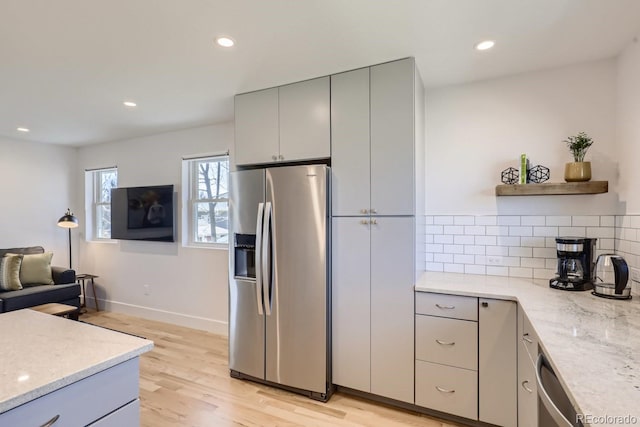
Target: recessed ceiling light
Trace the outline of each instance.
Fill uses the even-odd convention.
[[[227,48],[232,47],[235,45],[235,41],[231,38],[229,37],[224,36],[216,38],[216,43],[220,46],[225,47]]]
[[[28,133],[26,132],[30,132],[30,129],[23,127],[18,127],[17,130],[18,131]]]
[[[487,41],[483,41],[475,45],[475,49],[481,51],[487,50],[492,48],[495,44],[495,42],[491,40],[485,40]]]
[[[130,101],[124,101],[123,104],[127,107],[135,107],[138,105],[134,102]]]

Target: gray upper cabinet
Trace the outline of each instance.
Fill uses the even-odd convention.
[[[279,153],[278,97],[278,87],[239,95],[235,96],[235,163],[240,165],[266,163],[274,161],[273,156]]]
[[[330,157],[330,77],[324,77],[279,87],[239,95],[235,96],[235,164],[240,165],[264,164],[276,162],[319,159]]]
[[[330,77],[324,77],[279,87],[280,145],[279,161],[285,161],[319,159],[330,157]]]
[[[371,121],[371,209],[381,215],[414,215],[414,200],[415,176],[414,169],[415,155],[414,118],[415,68],[413,59],[409,58],[371,67],[370,113]]]
[[[370,208],[370,159],[369,68],[364,68],[331,76],[331,93],[332,171],[332,208],[334,216],[346,216],[367,215]]]

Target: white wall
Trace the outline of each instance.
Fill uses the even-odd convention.
[[[68,231],[57,226],[57,220],[65,213],[67,208],[75,209],[72,199],[76,188],[75,173],[76,149],[48,144],[41,144],[0,138],[0,204],[1,208],[0,223],[0,247],[5,248],[39,245],[54,253],[53,265],[68,266]],[[77,231],[72,230],[72,239],[77,239]]]
[[[617,67],[617,107],[616,122],[617,140],[619,145],[620,161],[620,179],[619,188],[621,200],[625,206],[625,213],[630,214],[640,214],[640,193],[638,185],[640,181],[640,49],[640,44],[636,41],[630,44],[621,54],[618,58]]]
[[[97,274],[98,296],[101,304],[110,310],[227,334],[227,293],[228,251],[224,249],[208,249],[184,247],[181,243],[182,230],[178,230],[177,243],[120,241],[104,243],[82,241],[79,261],[82,272]],[[118,166],[118,185],[122,187],[152,185],[174,184],[179,194],[180,205],[182,192],[182,156],[220,153],[229,150],[233,143],[233,125],[229,124],[208,126],[80,148],[78,156],[78,171],[77,182],[84,182],[84,170],[101,167]],[[78,199],[85,205],[84,189],[78,189]],[[177,224],[182,222],[181,207],[179,205]],[[144,285],[149,285],[149,295],[145,295]],[[86,224],[84,211],[81,223]]]
[[[479,215],[489,214],[546,215],[614,214],[624,211],[618,204],[616,191],[618,157],[615,153],[615,130],[616,62],[612,59],[545,71],[534,72],[492,80],[428,90],[426,94],[426,171],[427,215],[452,214]],[[581,131],[587,132],[595,141],[585,159],[592,160],[593,180],[609,180],[610,192],[604,195],[523,197],[494,197],[495,186],[500,183],[500,172],[509,166],[518,167],[520,153],[528,153],[533,165],[540,164],[551,168],[551,181],[563,183],[564,163],[574,160],[562,140]]]

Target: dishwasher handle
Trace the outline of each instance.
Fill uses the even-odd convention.
[[[544,365],[551,373],[553,373],[547,361],[541,352],[538,356],[536,363],[536,381],[539,398],[553,420],[561,427],[572,427],[575,425],[565,418],[565,417],[552,400],[544,387],[542,380],[542,370]]]

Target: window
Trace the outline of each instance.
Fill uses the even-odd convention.
[[[189,238],[187,243],[197,245],[210,245],[215,246],[228,243],[228,197],[229,159],[227,155],[185,160],[188,165],[188,175],[189,179],[188,188],[189,199],[188,204],[188,220],[187,224]]]
[[[92,202],[92,220],[93,228],[92,232],[93,238],[97,240],[102,239],[111,239],[111,189],[117,187],[117,168],[108,168],[88,171],[92,176],[93,201]]]

